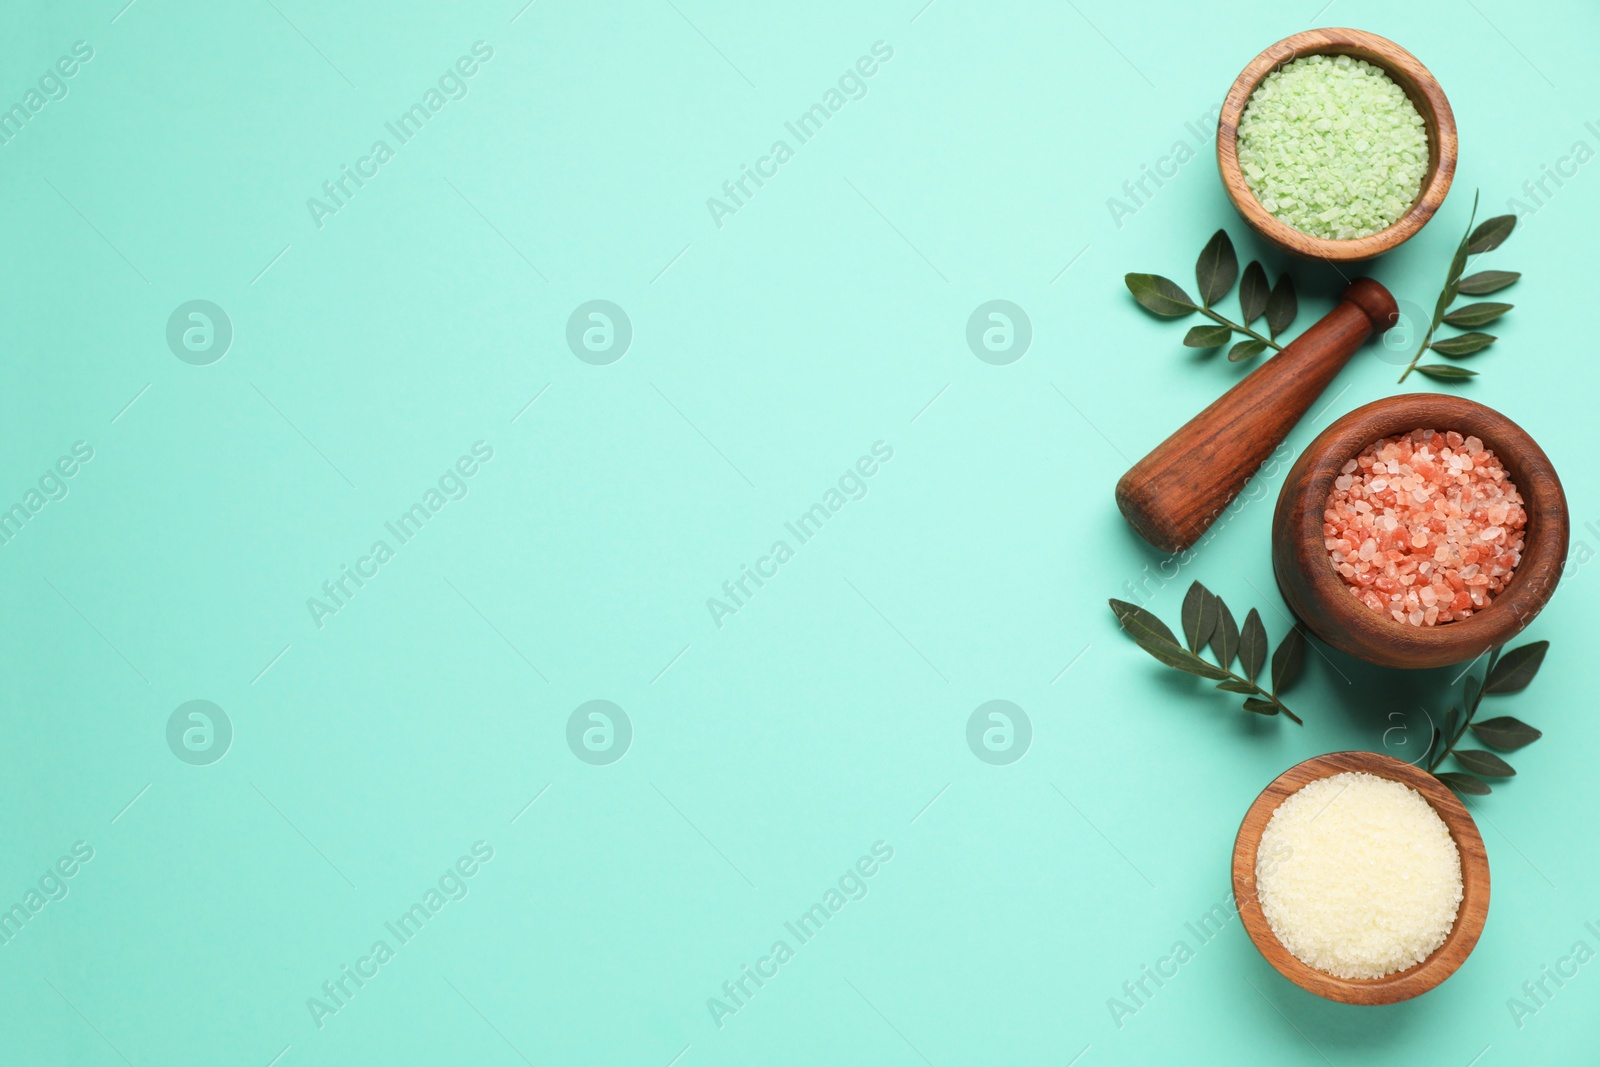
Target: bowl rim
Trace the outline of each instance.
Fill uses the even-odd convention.
[[[1392,639],[1428,667],[1465,662],[1507,642],[1530,623],[1549,601],[1561,576],[1570,534],[1570,521],[1560,481],[1547,455],[1527,432],[1503,414],[1480,403],[1451,394],[1411,393],[1382,398],[1353,410],[1331,424],[1306,447],[1286,480],[1279,504],[1285,515],[1274,522],[1274,533],[1315,550],[1294,554],[1307,592],[1323,615],[1312,628],[1332,644],[1358,654],[1321,630],[1342,634],[1367,632]],[[1459,432],[1479,437],[1503,464],[1522,497],[1528,517],[1522,558],[1507,585],[1487,606],[1466,619],[1435,626],[1414,626],[1375,612],[1351,595],[1326,552],[1323,533],[1325,501],[1343,465],[1376,440],[1417,429]]]
[[[1247,809],[1235,841],[1232,859],[1232,882],[1239,914],[1252,943],[1278,972],[1301,988],[1330,1000],[1359,1005],[1391,1004],[1416,997],[1440,985],[1461,966],[1480,938],[1487,916],[1490,897],[1490,871],[1482,837],[1465,805],[1442,782],[1417,767],[1384,754],[1361,751],[1343,751],[1316,756],[1290,767],[1266,786]],[[1446,825],[1461,857],[1463,893],[1454,925],[1443,943],[1419,964],[1377,979],[1342,979],[1310,967],[1291,954],[1272,931],[1258,900],[1255,867],[1262,833],[1273,812],[1289,796],[1312,781],[1346,772],[1363,772],[1401,782],[1421,794]]]
[[[1420,60],[1396,42],[1372,33],[1343,26],[1303,31],[1280,40],[1259,53],[1236,78],[1226,96],[1219,115],[1216,151],[1223,185],[1236,210],[1252,228],[1278,246],[1299,255],[1337,262],[1353,262],[1371,258],[1393,249],[1416,234],[1432,218],[1445,199],[1453,179],[1459,147],[1453,112],[1441,84]],[[1286,224],[1266,210],[1247,185],[1237,155],[1237,128],[1251,94],[1268,74],[1299,57],[1315,54],[1348,54],[1381,67],[1404,90],[1423,118],[1429,134],[1429,170],[1413,204],[1388,228],[1363,237],[1343,240],[1315,237]]]

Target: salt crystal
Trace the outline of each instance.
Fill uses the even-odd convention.
[[[1285,949],[1308,966],[1344,979],[1371,979],[1407,969],[1432,955],[1451,933],[1462,900],[1461,853],[1436,810],[1409,785],[1372,774],[1344,773],[1310,782],[1283,799],[1266,824],[1256,856],[1256,891],[1266,923]]]
[[[1367,607],[1410,625],[1437,625],[1468,617],[1505,588],[1520,560],[1527,517],[1522,498],[1495,455],[1478,438],[1424,429],[1376,442],[1344,464],[1324,507],[1324,540],[1334,567],[1349,588]]]

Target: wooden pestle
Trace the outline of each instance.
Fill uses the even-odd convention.
[[[1116,488],[1116,501],[1125,518],[1144,539],[1163,552],[1176,553],[1191,547],[1273,452],[1362,343],[1375,331],[1380,334],[1394,324],[1399,314],[1394,298],[1380,283],[1359,277],[1348,286],[1334,309],[1165,440],[1124,474]]]

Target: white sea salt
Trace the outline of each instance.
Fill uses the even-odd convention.
[[[1420,963],[1443,944],[1452,929],[1463,893],[1460,855],[1442,819],[1418,792],[1397,781],[1354,771],[1313,781],[1279,804],[1263,833],[1257,855],[1257,891],[1262,910],[1274,934],[1290,953],[1309,966],[1339,978],[1378,978]]]
[[[1349,56],[1312,55],[1299,58],[1267,76],[1251,94],[1238,127],[1238,159],[1250,190],[1270,213],[1295,229],[1317,237],[1344,241],[1385,230],[1410,208],[1420,191],[1429,162],[1426,123],[1404,91],[1380,68]]]

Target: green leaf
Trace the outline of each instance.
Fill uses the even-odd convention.
[[[1498,291],[1516,282],[1521,276],[1520,272],[1500,271],[1491,270],[1479,272],[1462,279],[1459,284],[1459,292],[1468,295],[1487,295]]]
[[[1258,340],[1250,339],[1236,343],[1230,350],[1227,357],[1230,362],[1239,362],[1253,358],[1268,349],[1267,343]]]
[[[1435,773],[1435,777],[1457,793],[1476,796],[1487,795],[1491,792],[1490,785],[1471,775],[1454,772]]]
[[[1266,715],[1274,715],[1278,713],[1278,705],[1272,701],[1252,697],[1245,700],[1242,706],[1245,711]]]
[[[1265,312],[1270,295],[1271,287],[1266,273],[1259,261],[1252,261],[1245,269],[1240,281],[1239,295],[1243,324],[1247,327]]]
[[[1257,691],[1253,685],[1232,679],[1228,679],[1218,683],[1216,688],[1222,691],[1239,694],[1255,695]]]
[[[1542,732],[1508,715],[1471,724],[1471,729],[1483,743],[1504,751],[1514,751],[1541,738]]]
[[[1458,327],[1474,327],[1481,326],[1493,321],[1512,309],[1514,305],[1508,303],[1490,302],[1478,302],[1458,308],[1443,317],[1443,322]]]
[[[1436,380],[1449,381],[1465,380],[1477,376],[1477,372],[1463,368],[1446,365],[1420,365],[1413,368],[1418,372]]]
[[[1481,699],[1480,682],[1468,673],[1464,683],[1463,706],[1470,716],[1476,709]]]
[[[1437,727],[1433,727],[1430,731],[1430,737],[1428,745],[1421,759],[1418,763],[1419,766],[1427,766],[1440,740],[1442,735]]]
[[[1200,309],[1177,284],[1164,277],[1150,274],[1130,273],[1125,276],[1125,283],[1137,302],[1156,315],[1169,318],[1182,317]]]
[[[1473,231],[1467,243],[1467,255],[1479,255],[1497,248],[1511,235],[1517,221],[1515,215],[1503,215],[1486,220]]]
[[[1481,776],[1490,777],[1510,777],[1516,774],[1515,770],[1499,756],[1485,750],[1457,749],[1452,754],[1459,763],[1469,771]]]
[[[1218,663],[1225,669],[1231,669],[1232,663],[1238,652],[1240,641],[1240,632],[1231,612],[1220,598],[1214,598],[1218,615],[1211,637],[1211,649]]]
[[[1178,642],[1168,627],[1150,612],[1136,605],[1111,598],[1109,603],[1121,626],[1136,641],[1159,641],[1179,648]]]
[[[1222,299],[1234,286],[1234,278],[1238,278],[1238,257],[1234,253],[1234,242],[1230,242],[1226,230],[1218,230],[1200,251],[1200,258],[1195,263],[1195,285],[1200,286],[1200,302],[1208,307]]]
[[[1239,651],[1241,664],[1248,679],[1252,682],[1256,680],[1267,659],[1268,638],[1257,610],[1252,607],[1241,630]]]
[[[1475,353],[1493,344],[1498,337],[1479,332],[1469,332],[1452,337],[1431,342],[1429,348],[1447,357],[1461,357]]]
[[[1456,739],[1456,731],[1459,725],[1460,710],[1452,706],[1445,715],[1441,725],[1442,736],[1447,745]]]
[[[1549,648],[1549,641],[1545,640],[1518,647],[1504,654],[1498,661],[1486,681],[1485,694],[1503,694],[1516,692],[1525,688],[1537,673]]]
[[[1431,324],[1433,329],[1437,329],[1443,321],[1447,310],[1458,294],[1457,283],[1451,282],[1445,286],[1437,300]]]
[[[1188,330],[1183,340],[1184,345],[1191,348],[1212,349],[1226,343],[1233,335],[1230,327],[1219,325],[1197,325]]]
[[[1294,285],[1289,275],[1284,272],[1270,294],[1265,312],[1270,334],[1274,339],[1291,325],[1297,314],[1297,301]]]
[[[1475,219],[1479,198],[1479,192],[1475,190],[1474,202],[1469,216],[1468,233],[1464,233],[1454,254],[1446,282],[1447,286],[1453,286],[1459,281],[1469,253],[1468,248],[1472,223]]]
[[[1141,640],[1137,642],[1142,649],[1163,664],[1188,673],[1212,680],[1222,680],[1228,677],[1227,672],[1220,669],[1178,646],[1161,642]]]
[[[1207,308],[1228,294],[1238,275],[1238,265],[1234,248],[1225,230],[1219,229],[1206,244],[1196,264],[1196,279],[1202,301]]]
[[[1181,611],[1181,622],[1189,651],[1196,652],[1208,642],[1217,619],[1216,598],[1200,582],[1194,581],[1186,592]]]
[[[1274,695],[1280,694],[1292,685],[1297,678],[1303,665],[1305,640],[1302,632],[1297,625],[1289,631],[1273,655],[1271,663],[1272,688]]]
[[[1457,289],[1461,275],[1468,257],[1466,237],[1462,241],[1458,246],[1452,260],[1446,282],[1447,290],[1453,294]],[[1448,306],[1448,301],[1442,301],[1443,305]]]

